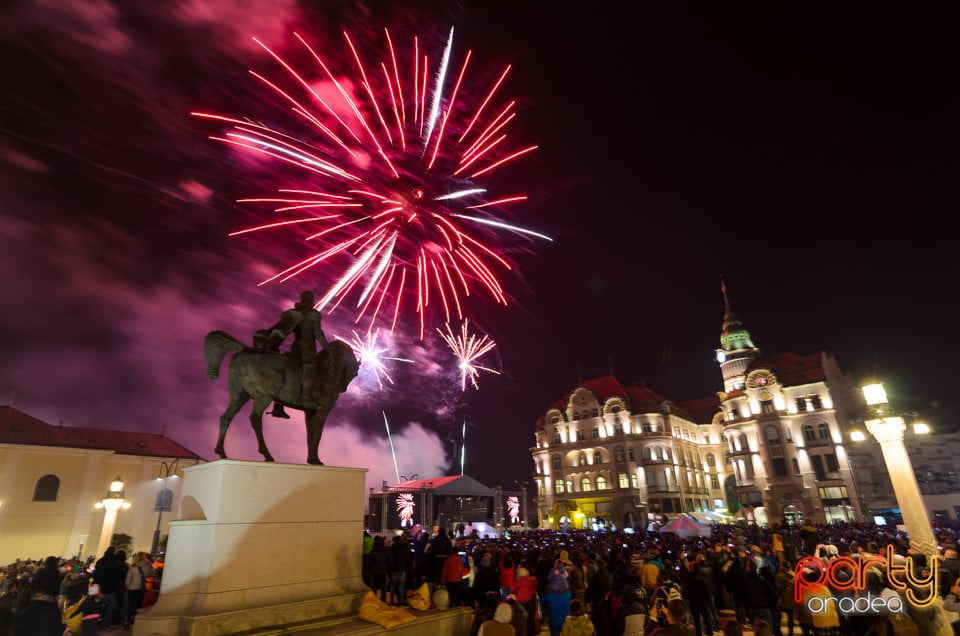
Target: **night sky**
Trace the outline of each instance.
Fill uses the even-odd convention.
[[[454,25],[456,53],[468,46],[491,73],[513,63],[506,91],[518,101],[517,138],[541,146],[495,179],[502,191],[524,190],[531,199],[510,208],[509,221],[551,235],[553,242],[505,239],[502,249],[516,267],[501,276],[509,304],[473,303],[470,320],[499,345],[487,362],[502,370],[462,393],[453,361],[436,336],[418,342],[413,315],[396,330],[390,352],[417,362],[395,365],[382,392],[369,374],[356,379],[330,418],[319,456],[329,464],[369,467],[368,483],[459,472],[453,453],[467,420],[467,473],[492,486],[529,478],[533,425],[549,405],[583,380],[613,372],[624,384],[641,383],[675,400],[708,396],[723,386],[715,360],[723,312],[719,279],[725,278],[735,311],[765,353],[830,351],[855,379],[882,378],[895,405],[930,412],[938,425],[955,425],[957,340],[956,259],[958,67],[957,16],[908,4],[896,9],[730,4],[681,9],[657,3],[590,3],[572,11],[563,3],[295,2],[291,0],[190,0],[160,3],[7,1],[0,11],[0,186],[1,392],[16,408],[54,424],[161,432],[211,460],[218,418],[227,401],[226,379],[206,380],[202,356],[202,335],[219,328],[245,340],[289,307],[303,288],[325,289],[329,272],[257,288],[258,281],[290,263],[290,244],[226,236],[250,223],[252,210],[235,201],[277,187],[276,175],[207,138],[217,130],[189,116],[192,109],[272,117],[247,69],[276,70],[251,36],[282,49],[296,30],[310,35],[332,59],[344,54],[340,29],[374,38],[388,25],[395,36],[441,42]],[[266,418],[265,437],[277,461],[304,461],[303,423],[297,413],[290,422]],[[230,457],[259,460],[245,408],[226,437]],[[350,336],[353,314],[336,311],[323,320],[327,336]],[[389,419],[399,466],[394,470],[383,417]]]

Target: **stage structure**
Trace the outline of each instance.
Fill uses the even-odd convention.
[[[430,530],[438,528],[456,532],[461,530],[468,534],[475,528],[480,536],[487,534],[498,534],[505,527],[511,526],[510,499],[519,500],[521,493],[503,491],[500,487],[490,488],[467,475],[458,475],[405,481],[390,486],[385,480],[380,489],[370,488],[367,521],[367,528],[373,532],[382,533],[404,529],[409,530],[417,526]]]

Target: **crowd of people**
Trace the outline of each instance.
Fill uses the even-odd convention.
[[[450,604],[474,609],[472,636],[538,636],[542,628],[554,636],[613,636],[742,634],[744,630],[766,636],[864,636],[890,634],[960,636],[960,561],[957,556],[957,526],[937,525],[938,555],[928,558],[911,550],[907,535],[894,527],[869,524],[804,525],[797,527],[780,524],[771,528],[734,525],[712,525],[709,535],[684,538],[668,533],[651,532],[531,531],[497,538],[415,530],[391,537],[364,536],[364,577],[370,588],[393,604],[403,604],[404,593],[427,582],[432,589],[444,588]]]
[[[128,559],[126,551],[110,546],[98,560],[91,556],[88,560],[68,559],[51,556],[41,561],[19,560],[5,567],[0,585],[0,636],[62,636],[68,632],[75,635],[90,636],[105,632],[121,632],[131,628],[139,609],[155,602],[163,567],[163,559],[139,550]]]

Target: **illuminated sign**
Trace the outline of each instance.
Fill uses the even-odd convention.
[[[923,608],[933,603],[937,593],[936,587],[939,571],[938,559],[931,559],[928,576],[920,578],[914,574],[913,557],[906,557],[904,565],[896,565],[894,561],[894,550],[892,545],[886,547],[886,557],[875,555],[855,559],[850,557],[836,557],[828,561],[816,557],[808,556],[801,558],[795,566],[794,599],[796,603],[803,603],[804,592],[825,585],[835,592],[855,591],[862,592],[866,590],[868,569],[878,569],[885,573],[890,586],[907,599],[910,604]],[[865,597],[832,597],[812,596],[807,601],[807,609],[814,614],[827,612],[830,601],[834,601],[842,612],[876,612],[881,606],[894,613],[904,613],[903,602],[898,598],[873,597],[869,592]],[[811,570],[819,574],[817,580],[807,581],[804,577],[804,573]]]

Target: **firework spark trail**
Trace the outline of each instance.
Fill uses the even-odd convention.
[[[327,56],[295,33],[298,50],[284,55],[255,39],[276,66],[272,75],[249,71],[266,94],[285,106],[295,127],[206,112],[192,112],[193,116],[224,126],[223,132],[210,138],[242,151],[262,156],[284,173],[299,172],[304,187],[281,189],[273,195],[241,199],[243,203],[272,206],[273,218],[230,233],[231,237],[270,233],[286,244],[301,243],[307,251],[297,262],[264,279],[259,285],[305,276],[323,266],[329,276],[317,307],[330,311],[353,304],[355,325],[365,318],[368,336],[381,324],[393,332],[402,308],[417,315],[421,340],[430,321],[465,320],[463,298],[476,294],[506,306],[508,300],[497,274],[512,267],[501,254],[503,233],[546,240],[551,238],[499,218],[507,207],[527,200],[525,193],[496,193],[489,178],[504,166],[537,150],[537,145],[516,146],[514,140],[515,100],[503,99],[501,89],[512,67],[508,64],[490,85],[472,80],[471,50],[460,56],[455,52],[452,27],[439,55],[414,36],[408,51],[384,28],[385,50],[361,46],[344,31],[344,48]],[[299,55],[308,61],[302,67],[293,59]]]
[[[478,359],[495,348],[495,342],[486,335],[479,337],[475,334],[469,334],[469,321],[465,319],[461,326],[461,332],[458,336],[454,334],[449,324],[446,325],[447,332],[437,330],[457,359],[461,378],[461,387],[464,392],[468,378],[476,390],[478,388],[477,379],[481,370],[497,375],[501,374],[497,370],[477,364]]]
[[[400,493],[396,499],[396,510],[400,519],[401,528],[412,524],[412,519],[415,507],[414,496],[412,493]]]
[[[385,355],[388,351],[387,347],[379,345],[378,341],[380,332],[378,330],[361,337],[355,330],[349,343],[360,360],[361,364],[361,370],[369,370],[373,373],[379,388],[383,390],[383,379],[393,385],[393,379],[389,373],[384,361],[394,361],[414,364],[413,360]],[[337,338],[344,341],[344,338]]]

